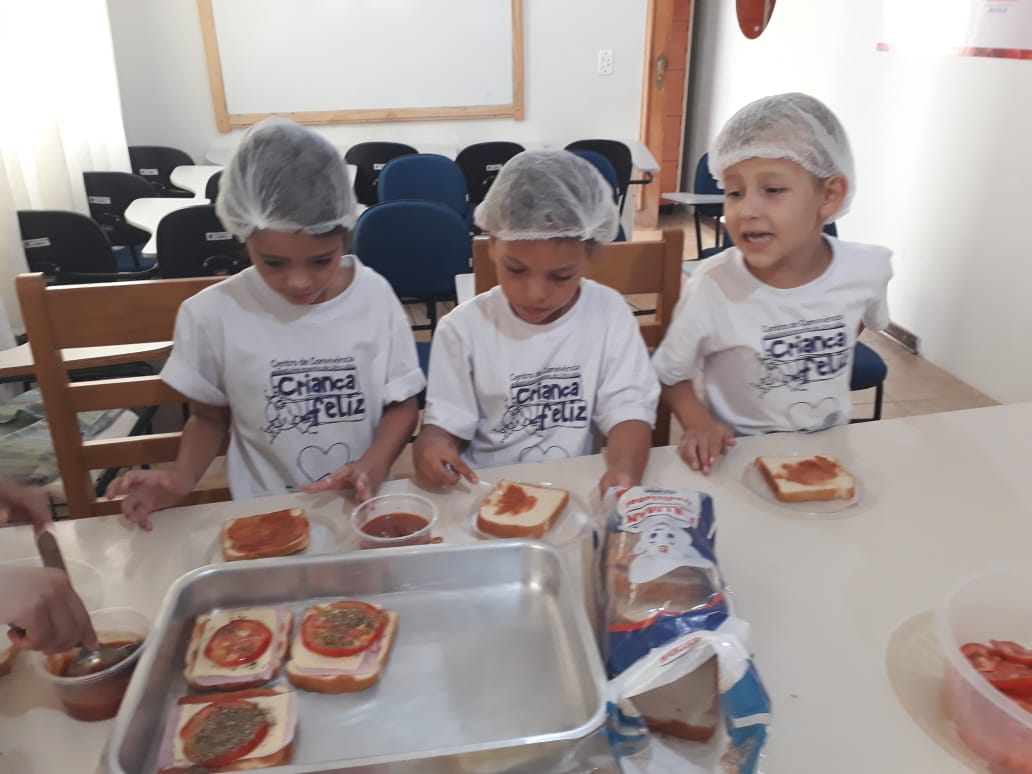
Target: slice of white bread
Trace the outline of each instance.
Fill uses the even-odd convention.
[[[289,641],[293,615],[288,610],[276,608],[244,608],[221,611],[197,616],[186,655],[184,675],[187,685],[194,690],[238,690],[260,686],[272,679],[278,672],[283,662]],[[264,654],[251,664],[233,668],[221,667],[207,659],[204,652],[213,634],[224,624],[235,618],[248,618],[259,621],[269,628],[273,636],[268,648]]]
[[[778,500],[785,502],[798,502],[843,499],[852,499],[855,495],[855,478],[834,458],[823,454],[808,457],[790,456],[786,457],[762,456],[756,458],[755,464]]]
[[[295,508],[233,519],[223,525],[220,536],[220,541],[224,558],[228,561],[283,556],[295,553],[307,547],[309,543],[309,524],[304,510]]]
[[[715,657],[711,657],[696,670],[675,681],[631,698],[631,702],[642,715],[651,730],[688,740],[704,742],[709,740],[717,730],[721,718],[717,676],[717,662]]]
[[[195,695],[181,697],[170,713],[159,754],[159,774],[194,774],[198,772],[224,772],[250,770],[291,763],[298,713],[296,695],[285,687],[278,686],[271,689],[251,689],[216,695]],[[238,700],[254,702],[265,710],[271,722],[268,734],[255,750],[237,761],[221,766],[204,766],[190,761],[186,758],[179,734],[193,713],[212,703]]]
[[[12,644],[0,649],[0,677],[9,674],[13,669],[17,657],[20,650],[18,646]]]
[[[398,626],[398,615],[396,611],[384,610],[388,618],[386,625],[379,639],[364,651],[354,656],[335,658],[314,653],[304,645],[300,626],[291,647],[291,658],[287,663],[285,671],[288,679],[293,685],[304,690],[325,693],[357,692],[370,687],[378,682],[385,667],[395,640]],[[305,618],[319,606],[313,606],[305,609]]]
[[[527,537],[540,538],[550,529],[565,507],[569,499],[569,491],[560,488],[539,486],[504,479],[499,481],[481,505],[477,516],[476,525],[480,531],[498,537]]]

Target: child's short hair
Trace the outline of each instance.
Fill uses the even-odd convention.
[[[354,223],[355,200],[346,167],[337,148],[325,138],[312,130],[282,118],[270,118],[256,124],[247,132],[224,170],[216,203],[216,213],[226,228],[241,241],[246,240],[254,231],[263,229],[321,235],[341,229],[349,229]]]
[[[599,171],[588,161],[567,150],[542,149],[522,152],[507,162],[492,184],[484,200],[476,209],[474,223],[490,235],[503,240],[537,240],[563,238],[610,243],[618,233],[619,215],[612,188]]]
[[[855,189],[855,169],[848,138],[842,125],[830,109],[814,97],[798,92],[763,97],[743,107],[730,118],[718,134],[709,153],[710,171],[722,187],[725,170],[735,164],[751,158],[787,159],[799,164],[821,180],[837,175],[845,177],[847,184],[846,196],[834,217],[839,218],[848,211]]]

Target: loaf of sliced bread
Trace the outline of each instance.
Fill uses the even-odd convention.
[[[527,537],[540,538],[550,529],[565,507],[569,499],[569,491],[562,489],[515,482],[503,479],[499,481],[480,507],[476,523],[479,531],[499,537]]]
[[[790,456],[786,457],[766,456],[757,457],[755,463],[777,499],[784,502],[799,502],[844,499],[852,499],[855,495],[855,478],[834,458],[823,454],[808,457]]]

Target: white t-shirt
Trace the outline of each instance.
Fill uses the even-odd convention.
[[[579,297],[571,309],[554,322],[542,325],[529,324],[516,316],[499,285],[465,303],[443,317],[433,338],[424,424],[433,424],[469,442],[463,456],[473,468],[479,468],[578,456],[597,452],[600,434],[607,435],[616,424],[635,419],[654,424],[659,390],[639,328],[624,298],[614,290],[589,280],[582,280]]]
[[[371,443],[385,405],[406,400],[422,391],[425,381],[417,359],[413,335],[400,303],[385,279],[354,258],[354,279],[342,294],[316,305],[293,305],[269,287],[252,267],[184,301],[176,320],[173,351],[161,375],[163,380],[192,400],[231,408],[231,438],[227,461],[229,485],[235,499],[282,493],[323,477],[364,454]]]
[[[667,335],[652,360],[661,382],[669,385],[703,376],[707,404],[715,417],[741,436],[777,431],[813,431],[848,422],[851,410],[849,390],[853,349],[860,323],[879,331],[889,324],[886,290],[892,271],[888,248],[840,241],[826,236],[832,250],[832,262],[822,275],[803,286],[783,290],[763,283],[750,273],[738,248],[731,248],[705,261],[686,284]]]

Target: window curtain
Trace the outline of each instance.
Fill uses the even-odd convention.
[[[23,329],[14,287],[14,277],[27,269],[15,212],[20,209],[65,209],[89,214],[81,172],[89,170],[130,171],[106,0],[0,0],[0,316],[0,335],[9,328],[20,333]],[[0,340],[0,349],[9,344]]]

